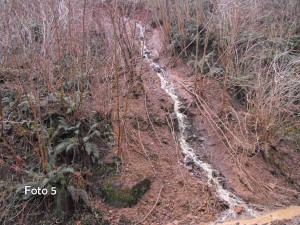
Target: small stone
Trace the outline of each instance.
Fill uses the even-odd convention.
[[[187,166],[188,171],[192,171],[193,169],[193,167],[191,166]]]
[[[168,140],[165,138],[163,138],[162,143],[167,145],[168,144]]]
[[[236,212],[234,213],[241,214],[244,210],[245,209],[241,206],[237,206],[238,207],[235,207],[234,211]]]
[[[199,137],[198,140],[202,142],[206,140],[205,139],[204,137]]]
[[[154,67],[154,71],[157,73],[161,73],[162,71],[163,70],[159,67]]]

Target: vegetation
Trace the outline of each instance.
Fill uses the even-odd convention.
[[[147,107],[151,98],[146,94],[145,79],[152,79],[143,63],[135,20],[148,23],[150,31],[159,30],[166,48],[164,53],[167,59],[172,58],[168,66],[176,67],[179,61],[193,68],[193,74],[185,74],[193,80],[193,88],[183,87],[192,98],[192,104],[220,138],[244,175],[254,180],[244,167],[260,152],[266,162],[273,166],[299,192],[300,184],[293,180],[285,166],[280,161],[285,155],[276,149],[282,141],[291,142],[284,146],[292,149],[296,154],[300,154],[300,22],[299,18],[300,4],[298,0],[234,1],[218,0],[112,0],[102,1],[80,0],[48,0],[42,1],[20,0],[9,1],[0,0],[0,203],[0,224],[75,224],[110,224],[103,217],[98,202],[117,208],[135,207],[146,193],[151,189],[152,181],[148,173],[133,178],[139,181],[130,187],[123,185],[124,178],[123,163],[124,151],[129,149],[128,158],[133,150],[149,161],[156,176],[156,155],[151,153],[149,145],[160,144],[163,151],[171,142],[164,134],[163,128],[169,125],[177,149],[177,140],[172,131],[177,129],[166,100],[159,97],[158,108],[165,112],[166,118],[162,119],[159,111],[152,110],[149,114]],[[207,101],[210,82],[215,82],[222,91],[214,93],[220,101],[220,108]],[[46,195],[24,194],[26,186],[48,190]],[[147,132],[154,136],[153,140],[143,140],[140,135]],[[142,222],[146,219],[160,202],[161,188],[154,206]],[[193,116],[188,107],[182,109],[188,117]],[[129,115],[130,108],[136,108],[134,115]],[[53,186],[58,194],[50,195]],[[151,94],[158,95],[157,90],[153,89]],[[138,150],[133,149],[134,144],[138,145]]]
[[[47,225],[57,219],[65,223],[77,211],[86,210],[82,213],[95,212],[91,205],[90,195],[101,196],[100,190],[90,191],[107,178],[120,175],[121,161],[115,169],[115,162],[104,163],[105,158],[116,145],[118,149],[118,155],[121,156],[122,134],[124,128],[121,119],[120,87],[119,76],[126,74],[129,80],[125,85],[126,96],[138,96],[141,89],[139,85],[131,86],[138,78],[135,68],[136,49],[123,28],[124,22],[120,21],[122,13],[128,8],[123,5],[119,10],[118,5],[104,3],[83,1],[15,1],[11,2],[1,1],[1,63],[0,73],[1,83],[1,132],[0,136],[1,168],[1,203],[0,224],[27,224],[35,219],[42,222],[44,210]],[[25,194],[25,186],[49,190],[47,195],[39,195]],[[101,13],[105,7],[109,7],[103,17],[112,19],[106,24],[94,14]],[[112,113],[117,112],[117,130],[112,123]],[[58,189],[55,195],[50,195],[53,186]],[[114,31],[113,36],[108,32],[110,25]],[[94,180],[98,175],[100,180]],[[7,174],[12,173],[12,178]],[[101,223],[101,218],[96,220]],[[111,47],[115,52],[111,52]]]
[[[231,106],[226,99],[226,92],[230,92],[235,100],[244,107],[246,114],[245,119],[239,116],[238,121],[246,121],[246,130],[254,130],[258,146],[263,142],[268,142],[274,145],[288,132],[299,126],[299,71],[299,29],[300,23],[297,13],[300,6],[298,1],[282,1],[248,2],[236,1],[225,4],[225,1],[187,1],[175,0],[173,5],[168,1],[154,1],[157,3],[152,8],[157,22],[160,15],[164,15],[161,27],[166,40],[168,40],[177,57],[188,57],[189,63],[195,67],[195,79],[194,91],[202,96],[205,89],[205,83],[203,78],[217,77],[223,86],[222,101],[222,111]],[[245,133],[242,128],[239,132]]]

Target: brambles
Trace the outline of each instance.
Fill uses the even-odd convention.
[[[4,123],[4,128],[1,139],[5,141],[1,143],[1,147],[7,146],[12,152],[4,152],[8,156],[12,155],[14,158],[8,158],[7,163],[16,165],[17,176],[7,193],[6,201],[13,205],[22,207],[28,200],[33,207],[42,204],[41,210],[45,207],[51,210],[57,217],[62,219],[71,214],[75,209],[72,205],[76,202],[84,201],[82,202],[90,207],[89,199],[85,183],[88,178],[89,171],[98,166],[104,156],[108,154],[108,150],[114,145],[114,137],[109,120],[106,119],[99,115],[95,118],[75,119],[73,110],[69,112],[63,107],[59,110],[55,110],[55,106],[60,105],[60,101],[54,95],[50,98],[40,101],[40,106],[41,116],[39,120],[39,130],[42,137],[43,148],[46,149],[49,160],[46,174],[40,166],[34,166],[35,161],[39,163],[38,156],[35,151],[35,146],[37,142],[37,134],[33,116],[32,109],[26,98],[24,98],[17,92],[6,90],[5,95],[6,97],[2,99],[3,107],[3,117],[10,115],[10,120]],[[31,188],[40,188],[48,190],[46,195],[24,195],[24,189],[26,185]],[[10,212],[2,216],[3,221],[14,216],[15,211],[11,210]],[[15,201],[11,196],[15,192],[20,196]],[[15,150],[21,145],[23,146],[24,151]],[[55,195],[50,194],[53,187],[55,188]],[[37,101],[33,96],[31,98],[32,103]],[[46,108],[50,109],[54,112],[47,112]],[[82,205],[78,203],[78,208]],[[16,184],[19,188],[15,189]],[[25,181],[26,183],[18,184]]]
[[[79,187],[75,188],[73,185],[79,185],[74,183],[74,179],[72,179],[76,173],[73,168],[69,167],[62,167],[64,168],[50,171],[47,175],[39,174],[32,174],[33,177],[37,177],[39,179],[37,181],[25,183],[19,186],[16,191],[18,198],[22,199],[23,201],[28,200],[33,201],[39,198],[51,198],[54,203],[54,211],[56,216],[61,219],[64,220],[71,210],[78,205],[80,199],[89,209],[91,207],[89,198],[87,192]],[[42,189],[47,190],[47,194],[33,194],[33,192],[28,192],[27,189]]]
[[[179,195],[168,191],[181,187],[181,179],[173,164],[182,160],[178,145],[182,144],[176,134],[181,131],[179,120],[175,120],[174,107],[197,129],[197,123],[204,124],[206,130],[199,130],[199,137],[189,134],[185,141],[193,146],[199,153],[206,160],[218,160],[223,157],[220,167],[235,175],[240,172],[232,184],[240,180],[247,190],[253,192],[252,184],[258,182],[246,168],[252,168],[258,162],[267,167],[273,166],[271,175],[289,177],[286,184],[295,183],[285,166],[278,163],[282,160],[287,160],[286,166],[297,157],[299,152],[299,103],[300,99],[299,72],[299,60],[300,50],[298,13],[300,9],[299,1],[293,0],[244,1],[206,0],[162,0],[146,1],[142,0],[106,1],[72,0],[47,0],[43,1],[15,0],[0,2],[0,200],[0,223],[13,224],[55,223],[56,218],[69,218],[75,224],[91,224],[103,221],[98,211],[106,202],[123,207],[132,207],[143,196],[154,182],[148,197],[153,199],[142,204],[145,210],[154,198],[153,206],[146,215],[151,223],[157,207],[173,208],[164,206],[166,197],[170,204],[181,199]],[[183,105],[172,105],[161,90],[155,71],[175,85],[171,97],[177,96]],[[24,185],[30,185],[39,191],[44,190],[43,196],[23,196]],[[181,210],[180,215],[187,213],[186,204],[175,203]],[[157,190],[158,182],[171,185],[166,189]],[[113,224],[123,221],[111,217],[115,213],[108,212]],[[53,196],[48,194],[55,185],[58,194]],[[130,184],[140,180],[142,184],[132,189]],[[230,169],[232,161],[238,166],[238,172]],[[290,158],[284,156],[288,148],[294,155]],[[141,48],[144,44],[148,47],[143,58]],[[188,164],[187,170],[194,171],[196,165]],[[139,218],[130,211],[131,217],[137,222]],[[210,151],[215,148],[219,149],[221,154]],[[183,196],[192,200],[190,192]],[[220,142],[214,140],[213,130]],[[159,195],[155,203],[155,189]],[[149,66],[145,61],[155,62]],[[224,144],[219,148],[210,146]],[[168,213],[162,218],[171,218]],[[116,217],[121,217],[119,209]],[[163,182],[169,179],[176,182]],[[138,204],[133,210],[140,209]],[[210,209],[214,205],[206,204]]]
[[[158,0],[156,6],[159,10],[154,12],[157,19],[160,15],[164,15],[162,28],[165,38],[170,40],[172,50],[180,57],[184,58],[188,57],[188,64],[195,68],[194,81],[194,91],[202,95],[205,88],[203,81],[204,74],[208,79],[216,79],[222,82],[223,87],[222,96],[222,110],[226,111],[227,105],[227,92],[231,93],[233,98],[242,106],[244,111],[251,115],[246,123],[249,129],[255,128],[254,135],[259,135],[258,140],[275,143],[289,130],[299,126],[299,105],[296,100],[300,98],[299,85],[299,39],[297,35],[299,23],[296,13],[300,3],[296,1],[289,1],[287,5],[280,1],[255,4],[249,3],[243,4],[238,1],[226,4],[221,1],[184,1],[176,0],[168,9]],[[284,10],[279,10],[284,5]],[[168,32],[164,29],[169,27]]]
[[[212,34],[211,33],[207,34],[209,35],[207,45],[205,42],[206,35],[207,29],[201,25],[197,25],[196,21],[193,20],[189,21],[184,21],[183,26],[181,29],[183,29],[181,32],[177,24],[173,28],[171,36],[171,44],[177,54],[182,54],[180,53],[184,52],[186,57],[189,57],[194,56],[194,58],[196,54],[197,42],[197,38],[199,39],[198,42],[199,42],[198,47],[199,55],[202,56],[204,51],[205,46],[206,44],[207,52],[205,53],[209,54],[212,51],[214,39]]]
[[[119,149],[118,154],[122,157],[122,143],[125,132],[125,119],[130,98],[138,99],[144,94],[143,83],[141,76],[141,69],[137,67],[139,56],[139,46],[133,41],[136,35],[133,27],[129,27],[123,16],[131,14],[141,7],[140,1],[124,1],[117,5],[113,2],[67,1],[50,1],[36,2],[19,0],[12,2],[1,2],[0,19],[1,28],[0,61],[1,130],[0,139],[0,154],[5,156],[4,162],[9,171],[16,175],[12,179],[0,173],[0,179],[4,178],[7,183],[12,182],[4,200],[9,206],[0,217],[2,223],[14,218],[24,224],[29,223],[30,219],[22,216],[24,209],[30,216],[38,201],[28,202],[25,198],[23,202],[13,201],[13,186],[33,182],[36,187],[54,185],[60,187],[56,196],[42,199],[40,210],[47,208],[46,215],[52,219],[50,215],[55,211],[71,215],[74,211],[68,204],[80,199],[87,203],[87,197],[97,181],[90,178],[91,171],[97,171],[93,175],[103,179],[103,170],[109,169],[110,176],[120,175],[121,162],[111,169],[103,160],[115,146]],[[67,200],[61,209],[53,208],[52,203]],[[17,211],[11,210],[11,206],[24,207],[19,215]],[[65,174],[61,172],[70,167],[74,169],[73,173]],[[119,119],[114,120],[116,111]],[[43,221],[39,217],[36,221]],[[98,195],[96,190],[93,194]]]

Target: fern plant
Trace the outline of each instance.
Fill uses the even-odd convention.
[[[55,203],[54,211],[57,217],[63,218],[68,211],[70,207],[70,200],[73,204],[77,205],[81,202],[89,208],[92,207],[91,206],[88,194],[84,189],[76,188],[72,182],[73,179],[71,179],[75,172],[72,167],[63,167],[58,169],[50,171],[47,175],[33,173],[28,171],[28,175],[29,174],[37,179],[37,181],[24,183],[19,186],[16,191],[19,200],[33,200],[42,196],[40,195],[33,195],[31,192],[25,193],[25,187],[29,186],[36,189],[38,188],[47,190],[45,197],[51,197]],[[53,188],[55,188],[55,194],[53,195]]]
[[[68,122],[61,116],[59,119],[59,124],[56,130],[53,135],[52,140],[53,138],[57,139],[61,137],[65,137],[53,148],[50,147],[51,156],[50,156],[52,164],[55,164],[57,158],[60,154],[64,153],[68,154],[72,152],[74,157],[78,148],[83,149],[91,158],[94,163],[98,162],[99,158],[99,148],[96,143],[97,139],[101,137],[101,134],[99,130],[99,125],[100,124],[96,123],[90,127],[88,131],[84,137],[82,137],[82,133],[84,133],[81,128],[82,124],[81,122],[78,122],[76,126],[69,126]]]

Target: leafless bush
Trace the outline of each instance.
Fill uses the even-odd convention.
[[[164,2],[157,0],[152,8],[155,21],[160,19],[164,22],[160,26],[165,36],[165,39],[169,41],[175,31],[184,36],[190,33],[184,29],[184,21],[199,21],[192,26],[202,25],[216,37],[217,46],[214,50],[218,57],[214,65],[223,68],[224,72],[222,77],[223,85],[222,103],[223,109],[228,108],[226,99],[228,90],[233,90],[234,97],[238,99],[243,106],[246,113],[247,130],[241,128],[238,132],[248,136],[247,132],[252,130],[259,141],[276,142],[290,130],[299,125],[299,100],[300,96],[299,87],[299,57],[300,53],[299,34],[300,25],[299,16],[300,2],[295,0],[284,1],[278,0],[258,1],[254,0],[248,1],[237,0],[231,1],[224,0],[200,1],[183,1],[177,0]],[[201,64],[195,63],[195,71],[204,66],[205,58],[196,56],[196,61],[200,60]],[[192,37],[191,40],[198,49],[197,37]],[[237,121],[243,121],[246,119],[241,117]],[[203,76],[203,70],[200,70],[200,76]],[[198,76],[196,71],[194,76]]]

